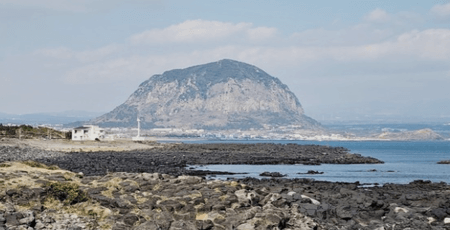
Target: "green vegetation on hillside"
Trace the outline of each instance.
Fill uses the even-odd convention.
[[[55,130],[51,128],[43,127],[33,127],[28,125],[12,126],[5,126],[2,124],[0,124],[0,138],[5,137],[10,138],[14,138],[31,139],[35,138],[58,139],[71,139],[71,132],[63,132]]]

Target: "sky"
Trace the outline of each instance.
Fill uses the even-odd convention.
[[[436,117],[450,117],[450,20],[450,1],[446,0],[327,0],[309,1],[287,0],[89,0],[0,0],[0,113],[20,114],[74,110],[108,112],[125,101],[143,81],[164,71],[212,62],[227,58],[255,65],[285,83],[299,99],[307,115],[319,120],[337,116],[360,117],[376,115],[401,117],[416,116],[426,119]]]

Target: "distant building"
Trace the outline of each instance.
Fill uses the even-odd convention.
[[[104,130],[99,128],[99,126],[89,125],[85,125],[73,129],[72,132],[72,140],[76,141],[91,140],[102,139],[106,136]]]

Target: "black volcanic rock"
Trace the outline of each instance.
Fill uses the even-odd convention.
[[[129,97],[127,101],[110,112],[92,120],[91,123],[107,126],[124,127],[136,126],[136,119],[138,115],[141,119],[143,128],[165,127],[170,128],[236,129],[267,128],[274,126],[294,125],[306,129],[316,129],[321,127],[319,123],[305,115],[300,103],[296,96],[278,79],[269,75],[257,67],[241,62],[226,59],[220,61],[191,67],[184,69],[176,69],[153,76],[141,84],[137,90]]]

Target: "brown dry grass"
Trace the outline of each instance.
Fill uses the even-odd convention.
[[[130,140],[126,139],[116,140],[94,141],[74,141],[62,139],[49,140],[31,139],[16,139],[13,138],[9,139],[0,139],[0,145],[7,146],[24,147],[28,147],[46,150],[50,151],[67,152],[86,152],[109,151],[121,151],[138,150],[149,149],[157,147],[160,147],[160,144],[151,141],[147,142],[140,143]]]

